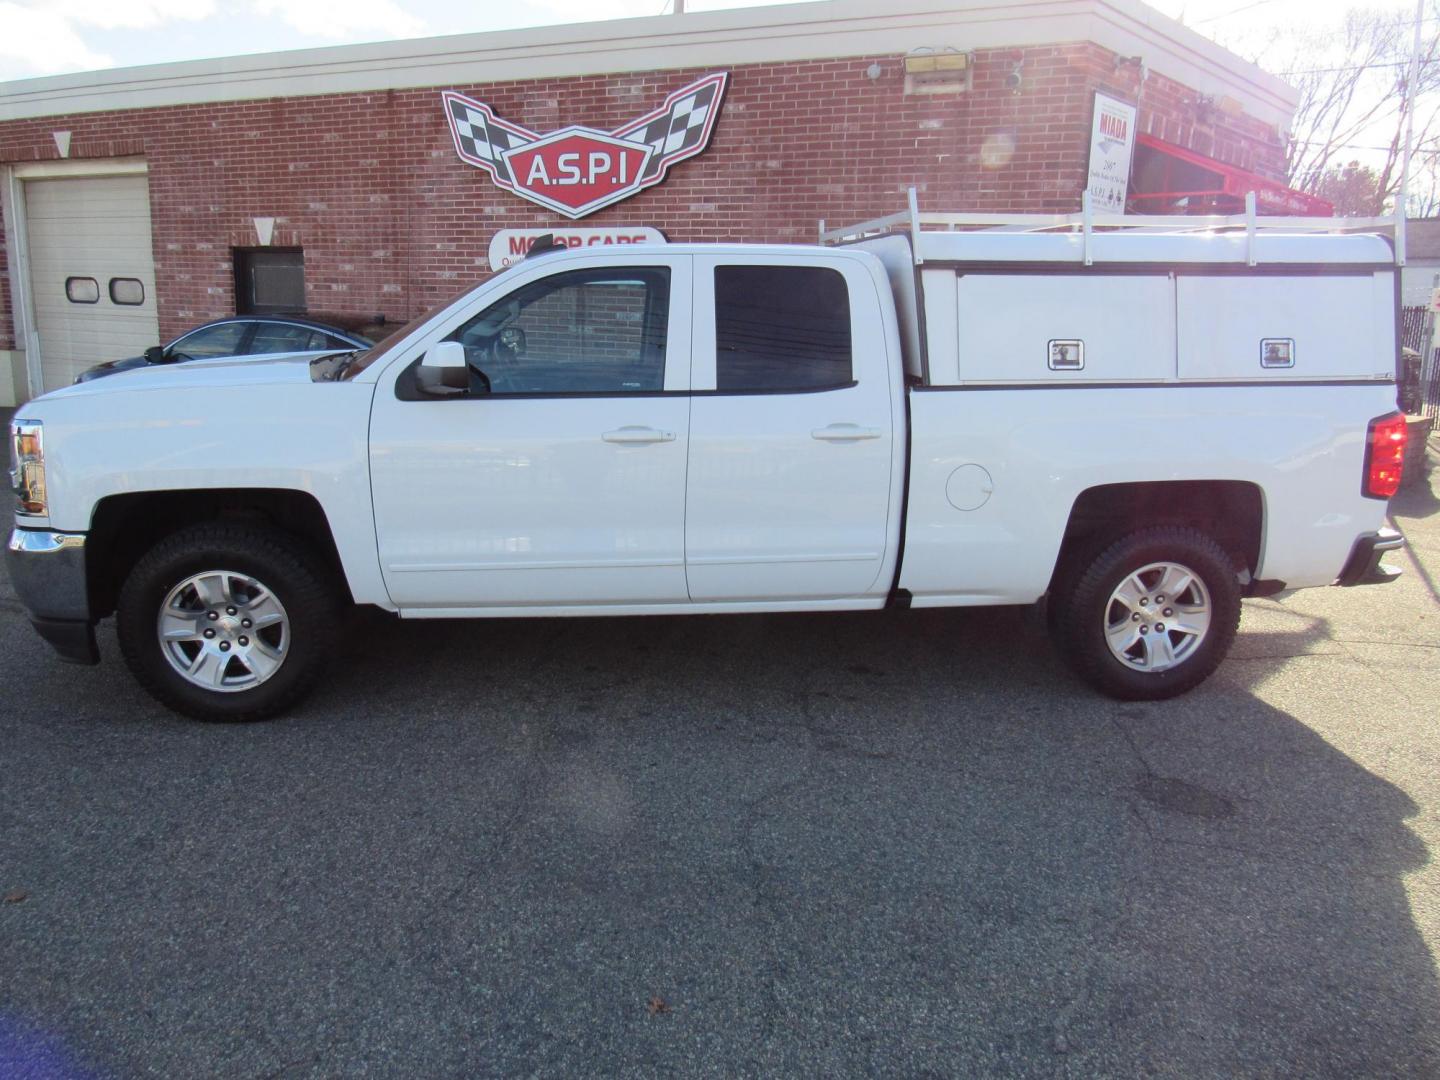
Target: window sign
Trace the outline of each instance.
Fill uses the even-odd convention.
[[[1092,209],[1103,212],[1124,213],[1135,138],[1136,107],[1097,92],[1095,97],[1088,176],[1088,188]]]

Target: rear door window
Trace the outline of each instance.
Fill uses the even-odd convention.
[[[197,359],[238,355],[247,326],[242,322],[230,322],[201,328],[177,340],[169,350],[172,354],[179,354]]]
[[[722,392],[792,392],[846,387],[854,382],[848,293],[843,274],[832,268],[793,266],[720,266],[715,268],[716,388]]]
[[[279,324],[257,323],[255,332],[245,351],[249,354],[283,353],[323,348],[323,344],[311,344],[318,339],[323,342],[324,335],[306,327],[290,324]]]

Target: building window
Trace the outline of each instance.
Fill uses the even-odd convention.
[[[71,276],[66,279],[65,284],[66,299],[73,303],[84,304],[93,304],[98,302],[99,296],[98,282],[93,278],[89,277]]]
[[[134,306],[143,305],[145,296],[143,284],[138,278],[117,278],[109,279],[108,288],[111,302],[118,305]]]
[[[260,249],[236,249],[234,253],[236,280],[236,314],[304,313],[306,309],[303,250],[297,248],[289,249],[264,248]]]

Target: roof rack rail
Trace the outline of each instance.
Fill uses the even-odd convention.
[[[1258,216],[1255,193],[1247,193],[1245,214],[1228,216],[1134,215],[1094,212],[1089,191],[1082,193],[1082,211],[1077,214],[1044,214],[920,213],[916,187],[908,188],[906,210],[836,229],[827,229],[825,219],[819,220],[819,243],[824,246],[848,243],[896,232],[909,232],[916,265],[923,263],[919,236],[939,232],[1081,232],[1084,264],[1092,264],[1090,237],[1095,233],[1121,231],[1178,233],[1233,232],[1245,230],[1249,265],[1255,265],[1254,238],[1261,233],[1323,234],[1372,233],[1378,229],[1393,230],[1396,265],[1405,265],[1405,219],[1399,211],[1387,217],[1337,218]]]

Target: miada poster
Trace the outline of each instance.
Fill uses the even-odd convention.
[[[1124,212],[1134,144],[1136,107],[1097,92],[1095,96],[1087,186],[1091,199],[1092,208],[1098,211],[1120,213]]]

